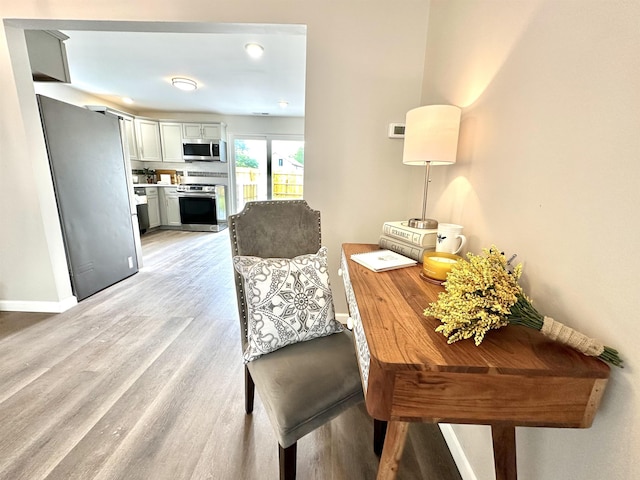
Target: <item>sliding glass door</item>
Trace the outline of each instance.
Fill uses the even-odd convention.
[[[232,144],[234,176],[234,201],[233,212],[240,212],[247,201],[260,200],[303,199],[304,145],[303,137],[239,136],[234,136]]]

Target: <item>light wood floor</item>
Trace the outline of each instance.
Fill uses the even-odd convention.
[[[243,373],[228,234],[227,230],[217,233],[158,231],[143,236],[144,267],[139,273],[91,297],[63,314],[0,313],[0,480],[73,479],[143,479],[147,480],[214,479],[278,479],[277,443],[258,397],[252,416],[244,413]],[[354,408],[298,442],[298,479],[354,480],[375,478],[378,461],[372,450],[372,423],[363,406]],[[399,479],[460,480],[437,425],[413,424],[400,466]]]

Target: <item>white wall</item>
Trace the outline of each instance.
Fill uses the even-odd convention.
[[[640,235],[637,207],[640,197],[640,3],[610,0],[519,1],[433,0],[431,6],[422,104],[451,103],[464,107],[457,165],[439,168],[433,190],[438,200],[435,209],[436,219],[463,223],[473,252],[493,244],[510,253],[516,253],[524,266],[523,284],[541,311],[619,349],[628,366],[623,370],[614,367],[600,409],[590,430],[517,428],[519,480],[587,480],[640,478],[640,374],[637,367],[640,362],[639,281],[640,261],[634,250]],[[494,479],[489,427],[455,426],[455,431],[478,480]]]
[[[0,25],[0,72],[0,106],[0,169],[3,187],[0,191],[0,275],[0,307],[10,309],[35,309],[39,311],[54,311],[67,308],[75,303],[66,267],[66,260],[52,184],[32,82],[15,82],[14,78],[31,78],[23,31]],[[11,62],[9,49],[13,57]]]
[[[0,309],[16,302],[63,302],[69,295],[64,255],[51,185],[45,178],[47,160],[26,59],[26,50],[19,37],[26,22],[5,19],[40,19],[31,23],[35,28],[68,29],[72,21],[79,21],[74,27],[87,28],[84,20],[169,22],[160,26],[176,32],[186,27],[183,22],[285,23],[307,24],[307,49],[305,140],[305,196],[312,206],[322,211],[324,240],[330,251],[330,262],[337,271],[340,243],[348,241],[377,242],[382,223],[387,220],[414,216],[420,207],[420,178],[413,168],[401,165],[402,142],[386,138],[388,123],[402,121],[407,110],[419,105],[422,79],[429,0],[405,0],[401,3],[382,0],[350,0],[339,2],[258,0],[208,1],[187,0],[183,2],[161,0],[96,2],[23,0],[2,6],[4,23],[0,28],[0,69],[2,73],[0,95],[2,130],[0,134],[1,172],[11,174],[11,185],[0,190],[0,218],[3,230],[0,258]],[[337,310],[344,312],[345,306],[340,279],[334,276]],[[11,48],[7,36],[15,37]]]
[[[161,120],[169,120],[183,122],[224,122],[227,126],[227,133],[232,132],[242,134],[293,134],[304,135],[304,118],[300,117],[279,117],[245,116],[195,113],[173,112],[146,112],[142,111],[138,115]]]

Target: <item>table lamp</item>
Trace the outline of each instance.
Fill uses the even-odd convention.
[[[426,218],[426,211],[430,169],[430,165],[444,165],[456,163],[456,157],[461,111],[460,107],[449,105],[427,105],[410,110],[406,115],[404,139],[403,163],[407,165],[426,165],[425,173],[422,218],[411,218],[408,223],[411,227],[422,229],[436,229],[438,225],[437,220]]]

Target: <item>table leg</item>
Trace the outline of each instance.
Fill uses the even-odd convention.
[[[399,461],[400,461],[404,447],[409,424],[408,422],[394,421],[389,421],[386,436],[378,470],[377,480],[394,480],[397,474]]]
[[[516,444],[515,427],[511,426],[492,425],[492,434],[496,480],[517,480]]]

